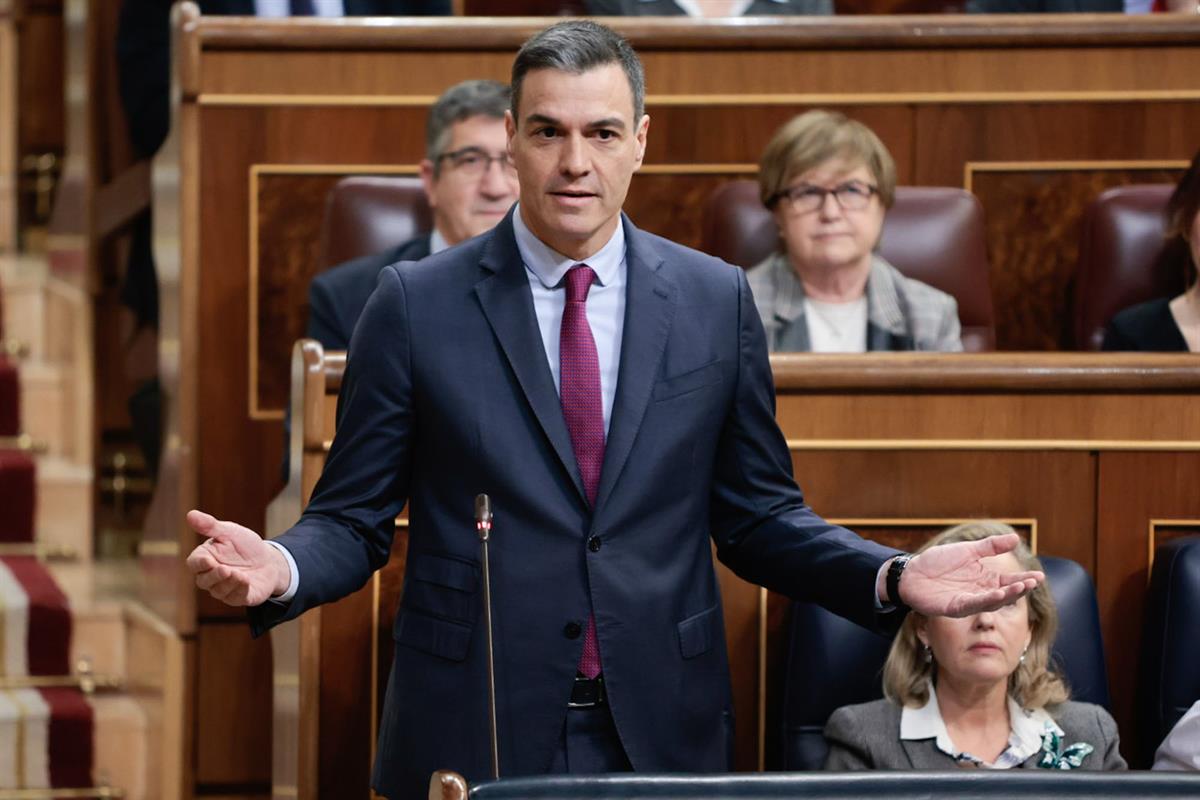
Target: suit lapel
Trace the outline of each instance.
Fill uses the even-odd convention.
[[[574,485],[581,499],[586,503],[586,496],[539,330],[526,271],[519,254],[514,237],[511,212],[495,229],[486,247],[481,265],[492,274],[477,283],[475,290],[483,311],[498,340],[528,402]]]
[[[902,747],[913,769],[924,770],[949,769],[953,764],[937,747],[935,740],[931,738],[919,740],[901,740]]]
[[[659,370],[675,311],[675,287],[659,272],[663,263],[648,237],[640,232],[622,215],[626,238],[626,304],[618,376],[596,507],[601,509],[617,483],[642,423]]]

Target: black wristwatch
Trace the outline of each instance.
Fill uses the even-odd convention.
[[[890,605],[901,611],[906,611],[910,608],[900,599],[899,585],[901,576],[913,556],[907,554],[903,554],[894,558],[889,565],[886,578],[886,586]]]

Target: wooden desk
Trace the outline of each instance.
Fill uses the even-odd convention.
[[[239,615],[196,595],[177,564],[194,543],[182,513],[194,506],[262,530],[266,503],[278,490],[289,349],[303,326],[325,192],[342,174],[414,172],[422,155],[425,112],[439,92],[463,78],[506,78],[519,42],[551,20],[396,20],[370,26],[354,20],[275,21],[184,16],[177,34],[179,104],[171,140],[156,168],[163,381],[172,402],[152,538],[148,601],[198,640],[197,786],[267,784],[266,707],[251,725],[234,725],[233,714],[262,700],[215,704],[209,698],[236,688],[207,668],[237,657],[265,695],[267,647],[245,642]],[[720,181],[752,174],[761,149],[779,123],[816,105],[841,108],[875,128],[897,157],[901,183],[970,187],[984,202],[1002,347],[1052,350],[1058,344],[1075,256],[1076,221],[1085,201],[1113,182],[1169,180],[1192,154],[1200,119],[1200,19],[1075,17],[783,19],[734,25],[704,21],[616,20],[646,61],[651,129],[646,165],[634,179],[626,209],[639,226],[692,245],[699,240],[699,204]],[[844,470],[907,457],[905,449],[834,451],[797,451],[798,472],[819,509],[834,516],[912,516],[921,504],[889,510],[814,471],[822,459],[846,459]],[[1017,438],[1054,439],[1080,409],[1020,399],[993,375],[990,388],[1009,408]],[[1114,452],[1111,457],[1047,447],[1051,463],[1063,456],[1099,483],[1165,453]],[[1014,488],[1033,455],[1009,446],[979,482]],[[1077,518],[1083,539],[1141,516],[1095,518]],[[920,438],[911,415],[891,415],[886,439]],[[933,514],[938,519],[974,511],[1009,516],[1008,504],[997,501]],[[915,412],[931,394],[938,409],[953,401],[942,392],[920,391],[900,402]],[[990,439],[959,413],[955,439]],[[855,413],[839,432],[816,437],[841,441],[867,418]],[[964,445],[950,451],[963,469],[981,464]],[[753,768],[758,744],[739,744],[739,765]],[[1102,571],[1104,550],[1095,544],[1084,563]],[[878,412],[868,401],[846,396],[840,403]],[[1108,419],[1115,401],[1103,400],[1093,417]],[[1064,417],[1024,418],[1050,410]],[[1075,540],[1067,554],[1089,550]]]

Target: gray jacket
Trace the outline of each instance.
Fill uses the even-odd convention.
[[[961,332],[956,300],[952,296],[919,281],[906,277],[876,253],[873,258],[866,289],[868,312],[867,349],[871,351],[962,351]],[[812,350],[804,310],[805,291],[784,253],[777,252],[746,272],[771,352],[803,352]]]
[[[839,708],[829,719],[824,732],[830,748],[825,764],[827,770],[897,769],[944,770],[959,768],[954,759],[937,748],[933,739],[900,740],[901,707],[889,700],[882,700]],[[1080,768],[1087,770],[1122,770],[1128,767],[1118,751],[1119,738],[1116,725],[1109,713],[1099,706],[1080,702],[1068,702],[1045,709],[1064,732],[1063,743],[1087,742],[1096,749],[1084,759]],[[1021,764],[1021,768],[1036,768],[1041,754],[1035,754]]]

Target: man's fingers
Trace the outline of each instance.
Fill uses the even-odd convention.
[[[215,535],[215,529],[218,523],[217,519],[211,515],[201,511],[194,509],[188,512],[186,516],[186,520],[190,527],[198,534],[207,537]]]
[[[186,561],[187,566],[194,574],[198,574],[206,572],[214,568],[218,563],[212,554],[211,548],[202,545],[193,550],[189,555]]]
[[[1000,581],[1001,585],[1017,584],[1023,584],[1025,590],[1030,590],[1046,579],[1044,573],[1040,571],[1028,571],[1019,573],[1003,574],[1000,575]]]
[[[219,564],[214,563],[213,567],[206,571],[198,573],[196,577],[196,583],[197,587],[203,590],[211,592],[212,588],[230,577],[231,572],[229,568]]]
[[[1013,550],[1020,544],[1020,537],[1016,532],[988,537],[977,541],[978,556],[981,558],[1004,554]]]

